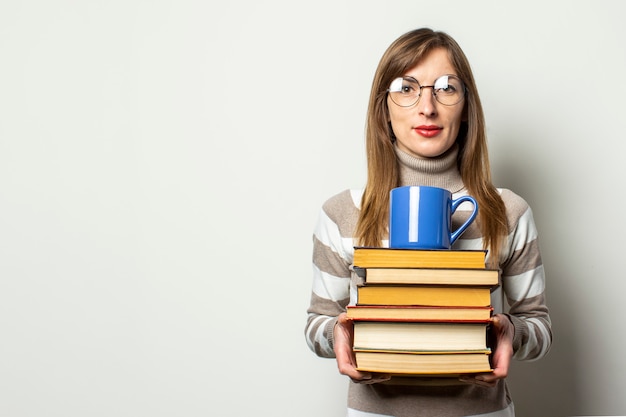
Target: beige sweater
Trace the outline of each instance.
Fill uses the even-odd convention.
[[[514,358],[520,360],[535,360],[547,355],[552,339],[550,318],[544,295],[545,283],[544,271],[537,241],[537,234],[531,210],[524,200],[509,190],[501,189],[500,193],[506,205],[509,228],[508,238],[500,258],[501,286],[491,294],[494,313],[507,313],[515,326],[514,345]],[[358,216],[362,190],[346,190],[328,199],[323,206],[313,235],[313,278],[311,299],[305,331],[306,342],[319,357],[334,358],[332,330],[338,314],[346,310],[346,305],[356,303],[356,285],[360,280],[352,270],[353,248],[355,244],[353,237]],[[465,384],[450,380],[443,384],[426,381],[422,384],[405,385],[406,380],[398,379],[389,383],[369,385],[350,383],[348,405],[354,415],[409,417],[426,416],[475,416],[490,413],[489,416],[512,416],[512,401],[504,380],[494,389]],[[449,189],[455,198],[467,194],[456,167],[457,149],[453,148],[447,154],[435,159],[417,159],[397,149],[401,175],[401,185],[428,185]],[[482,249],[482,237],[478,227],[473,223],[455,243],[454,249]],[[453,229],[465,220],[469,214],[462,204],[453,216]],[[359,414],[356,409],[368,414]]]

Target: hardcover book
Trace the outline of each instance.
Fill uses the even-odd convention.
[[[371,247],[360,247],[358,246],[354,248],[354,256],[353,263],[355,267],[367,268],[374,267],[386,267],[409,268],[421,267],[422,268],[472,268],[476,269],[485,268],[485,263],[486,251],[482,250],[454,250],[440,249],[424,250]]]

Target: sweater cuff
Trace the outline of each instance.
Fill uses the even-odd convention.
[[[334,357],[334,328],[338,320],[338,318],[337,317],[333,317],[326,325],[325,332],[325,336],[333,356],[331,357]]]
[[[527,323],[523,320],[515,316],[508,314],[506,315],[514,326],[513,349],[514,354],[520,349],[526,340],[528,335],[528,328]]]

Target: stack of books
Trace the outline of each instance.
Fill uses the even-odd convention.
[[[426,250],[362,247],[355,247],[354,258],[354,269],[363,279],[362,284],[357,287],[357,304],[348,307],[347,313],[354,323],[354,350],[358,370],[405,375],[454,375],[492,371],[489,359],[491,351],[487,341],[487,329],[493,310],[490,296],[492,289],[498,286],[499,276],[498,270],[485,268],[485,250]]]

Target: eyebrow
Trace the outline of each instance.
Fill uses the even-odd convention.
[[[453,76],[460,79],[460,76],[456,74],[452,73],[445,73],[436,77],[433,81],[433,82],[440,78],[444,76]],[[421,82],[415,77],[411,75],[405,75],[400,78],[406,79],[410,79],[413,80],[417,82],[421,85]]]

